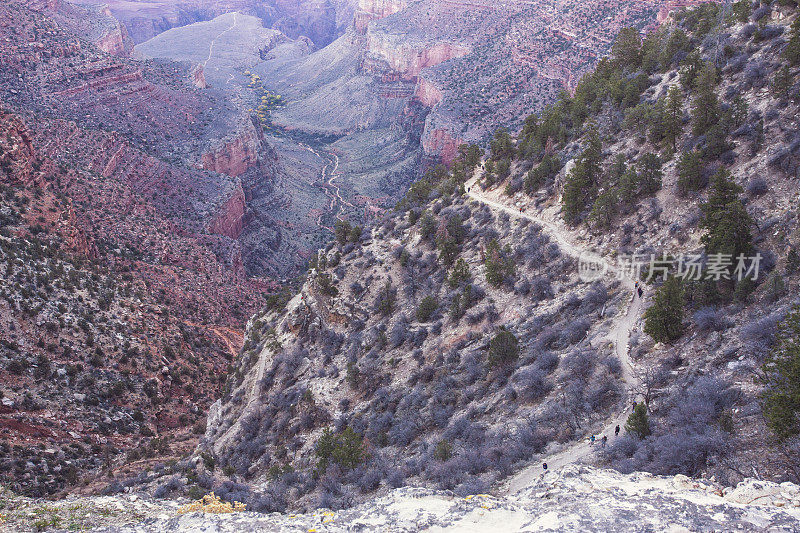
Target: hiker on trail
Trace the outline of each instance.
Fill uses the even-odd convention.
[[[543,466],[543,471],[546,471],[548,467],[546,462],[544,464],[543,462],[542,468]]]
[[[593,445],[595,442],[595,436],[593,435],[591,435],[590,439],[590,443]]]
[[[606,435],[604,435],[601,440],[602,444],[603,449],[606,445],[608,438]]]
[[[637,403],[636,401],[633,401],[632,411],[635,411]]]
[[[620,427],[618,424],[615,429],[615,436],[618,436],[620,432]]]

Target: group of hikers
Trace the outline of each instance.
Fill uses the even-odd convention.
[[[600,440],[602,448],[606,448],[605,447],[608,441],[608,435],[604,435],[598,440]],[[620,425],[616,425],[614,432],[615,437],[619,436],[621,429]],[[591,435],[589,439],[590,445],[594,445],[597,440],[595,435]],[[548,471],[548,466],[545,461],[542,465],[543,471]],[[633,405],[634,410],[637,404],[634,400]]]

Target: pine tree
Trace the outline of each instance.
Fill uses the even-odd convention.
[[[388,280],[379,293],[376,300],[376,308],[383,316],[391,316],[394,311],[397,296],[396,295],[396,291],[392,286]]]
[[[666,38],[665,28],[662,28],[648,33],[643,40],[641,49],[642,57],[642,69],[648,74],[655,72],[660,65],[660,60],[664,42]]]
[[[474,169],[479,163],[484,154],[483,150],[476,144],[463,144],[459,146],[459,159],[465,164],[465,169],[470,171]]]
[[[664,117],[664,140],[674,153],[677,147],[677,140],[681,135],[683,128],[683,100],[681,90],[676,86],[672,86],[668,92],[665,112]]]
[[[702,159],[700,153],[696,151],[690,151],[688,152],[683,152],[680,157],[677,164],[677,170],[678,174],[677,187],[678,191],[681,196],[685,196],[688,192],[698,190],[703,187],[703,168]]]
[[[791,27],[789,41],[783,53],[783,58],[788,62],[790,66],[797,66],[800,62],[800,17],[797,17],[794,21]]]
[[[515,154],[515,149],[513,140],[507,129],[503,128],[498,128],[495,133],[493,139],[490,144],[490,150],[491,158],[494,160],[509,158],[513,158]]]
[[[339,244],[343,245],[347,242],[349,234],[352,229],[351,225],[347,221],[336,220],[334,227],[334,232],[336,240]]]
[[[660,58],[661,67],[662,71],[666,71],[672,66],[673,62],[678,55],[678,53],[689,47],[690,43],[690,39],[684,30],[680,28],[674,28],[667,39],[666,43],[661,51]]]
[[[652,108],[649,119],[649,141],[655,146],[659,146],[663,144],[665,139],[666,107],[666,98],[659,98],[655,103]]]
[[[566,222],[574,223],[578,221],[581,214],[595,198],[597,188],[602,178],[601,162],[602,158],[602,145],[596,125],[591,124],[587,137],[587,144],[567,178],[564,187],[562,199],[563,215]]]
[[[642,194],[648,195],[656,192],[661,189],[663,174],[661,167],[662,163],[659,157],[653,153],[646,153],[640,160],[638,166],[638,179]]]
[[[685,302],[684,290],[681,279],[673,276],[667,279],[664,283],[655,293],[653,305],[646,310],[644,331],[658,342],[671,342],[681,337],[684,331],[684,326],[683,322]]]
[[[625,428],[626,432],[636,435],[637,437],[641,439],[645,438],[651,434],[649,419],[646,407],[643,403],[639,403],[626,421]]]
[[[339,434],[334,433],[330,429],[326,429],[317,441],[315,448],[315,452],[318,458],[319,458],[317,468],[320,473],[325,472],[329,463],[334,462],[343,469],[353,469],[367,457],[367,453],[364,445],[363,438],[348,426],[346,429]]]
[[[515,361],[519,355],[519,343],[516,337],[509,331],[505,327],[501,327],[499,332],[491,339],[489,347],[488,361],[491,366],[501,365]]]
[[[602,143],[596,123],[589,126],[587,137],[587,145],[581,155],[580,159],[583,163],[589,178],[594,185],[598,185],[602,175],[601,167],[602,155]]]
[[[610,227],[616,214],[619,201],[617,189],[612,187],[598,196],[588,218],[597,229],[606,229]]]
[[[786,98],[788,95],[793,82],[793,77],[790,68],[785,64],[776,74],[771,88],[773,95],[779,98]]]
[[[641,64],[642,58],[640,32],[635,28],[623,28],[619,33],[615,42],[612,48],[612,56],[616,64],[620,69],[624,69],[630,71],[636,71]]]
[[[505,280],[513,277],[515,272],[515,267],[509,244],[502,248],[496,239],[493,239],[487,244],[485,256],[485,265],[487,282],[494,287],[499,287]]]
[[[763,395],[763,411],[767,424],[779,439],[783,440],[800,434],[800,307],[795,307],[781,325],[778,341],[763,367],[766,385],[766,389]]]
[[[700,50],[695,49],[688,54],[682,63],[682,66],[679,74],[681,84],[684,89],[690,89],[695,86],[699,73],[703,69],[705,64],[699,51]]]
[[[711,62],[707,62],[698,73],[695,82],[696,96],[692,104],[692,111],[693,131],[694,135],[702,135],[717,123],[720,114],[719,109],[719,102],[715,90],[717,82],[717,73],[715,65]]]
[[[427,322],[438,308],[439,304],[437,298],[431,294],[423,298],[416,312],[416,317],[419,322]]]
[[[584,164],[579,160],[571,170],[568,175],[565,182],[562,198],[562,211],[564,219],[567,223],[573,224],[579,221],[580,216],[594,195],[594,190],[592,182],[586,169]]]
[[[470,279],[470,274],[468,266],[466,262],[463,258],[459,258],[451,271],[448,281],[451,288],[457,288],[460,284],[468,282]]]
[[[707,201],[701,205],[702,217],[699,225],[708,231],[701,239],[708,254],[725,254],[735,259],[741,254],[748,255],[752,252],[752,238],[750,229],[753,222],[739,197],[743,189],[729,179],[730,173],[722,167],[712,179],[712,190]]]

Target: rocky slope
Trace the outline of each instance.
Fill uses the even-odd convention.
[[[230,358],[241,349],[246,317],[262,307],[272,283],[245,277],[242,249],[237,241],[245,216],[244,191],[235,171],[243,166],[263,170],[269,157],[260,152],[246,157],[226,148],[225,135],[245,137],[260,151],[259,132],[248,117],[238,114],[219,93],[201,92],[187,76],[189,64],[139,63],[106,53],[93,41],[85,11],[59,2],[5,2],[0,8],[0,93],[2,97],[0,152],[2,195],[2,341],[0,352],[3,403],[0,424],[2,478],[12,489],[34,495],[52,494],[77,484],[88,485],[101,469],[110,471],[130,462],[140,469],[157,457],[168,458],[192,449],[204,424],[204,414],[210,399],[218,395]],[[231,175],[199,169],[205,159]]]
[[[655,298],[665,290],[654,274],[665,264],[677,271],[670,259],[699,253],[707,267],[719,242],[710,238],[708,211],[724,186],[735,191],[731,211],[741,205],[746,213],[736,227],[743,233],[737,249],[761,254],[760,270],[753,283],[714,281],[712,276],[683,280],[678,333],[671,338],[656,338],[652,329],[632,340],[632,355],[647,396],[654,433],[642,442],[615,443],[606,459],[624,471],[645,469],[660,473],[713,472],[719,478],[734,480],[752,470],[779,479],[795,476],[796,443],[779,441],[766,427],[759,407],[765,384],[758,375],[775,341],[779,324],[797,302],[792,288],[798,282],[793,258],[796,246],[796,167],[794,126],[797,102],[797,71],[786,54],[798,30],[789,28],[797,15],[794,9],[764,7],[751,12],[746,9],[726,13],[722,29],[709,22],[721,17],[712,6],[681,14],[674,28],[643,41],[639,62],[628,68],[618,56],[580,83],[573,98],[563,99],[542,116],[540,122],[527,124],[518,147],[522,150],[506,177],[501,135],[497,139],[483,183],[486,197],[559,224],[570,224],[577,241],[624,266],[625,259],[636,253]],[[709,390],[708,375],[737,386],[736,397],[713,399],[716,406],[730,404],[731,423],[718,421],[719,434],[707,427],[715,422],[697,409],[683,410],[678,395],[688,395],[702,405]],[[648,75],[639,98],[614,105],[604,97],[603,85],[628,69]],[[716,74],[703,82],[690,80],[693,60],[709,69],[716,57]],[[559,137],[566,143],[552,164],[546,146]],[[683,50],[671,59],[679,30],[688,34]],[[671,131],[664,110],[669,92],[675,115]],[[702,109],[715,108],[713,124],[702,123]],[[736,231],[726,230],[721,239],[731,239]],[[680,444],[675,441],[676,431],[686,439]],[[583,105],[596,110],[582,116]],[[647,119],[638,113],[655,110]],[[598,161],[599,170],[585,171]],[[666,60],[653,63],[655,53]],[[709,463],[709,454],[720,454]]]

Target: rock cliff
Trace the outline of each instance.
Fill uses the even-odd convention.
[[[224,140],[201,155],[201,161],[199,167],[205,170],[216,172],[230,176],[236,177],[240,176],[259,163],[259,156],[261,149],[261,139],[253,127],[249,127],[245,131],[237,133],[232,139]]]
[[[367,53],[385,62],[391,70],[398,73],[405,80],[415,80],[423,69],[435,66],[451,59],[465,56],[471,51],[470,47],[452,42],[410,42],[403,40],[398,42],[379,32],[367,31]]]
[[[370,22],[389,16],[398,12],[405,8],[409,3],[404,0],[359,0],[357,9],[354,16],[354,20],[353,24],[359,33],[365,33]]]
[[[243,221],[246,207],[245,196],[242,188],[241,183],[237,183],[232,195],[217,211],[217,213],[212,219],[207,228],[207,232],[226,236],[236,240],[241,235],[243,228]]]
[[[132,50],[133,44],[127,33],[127,29],[121,25],[117,25],[110,29],[94,43],[100,50],[113,55],[128,55]]]

